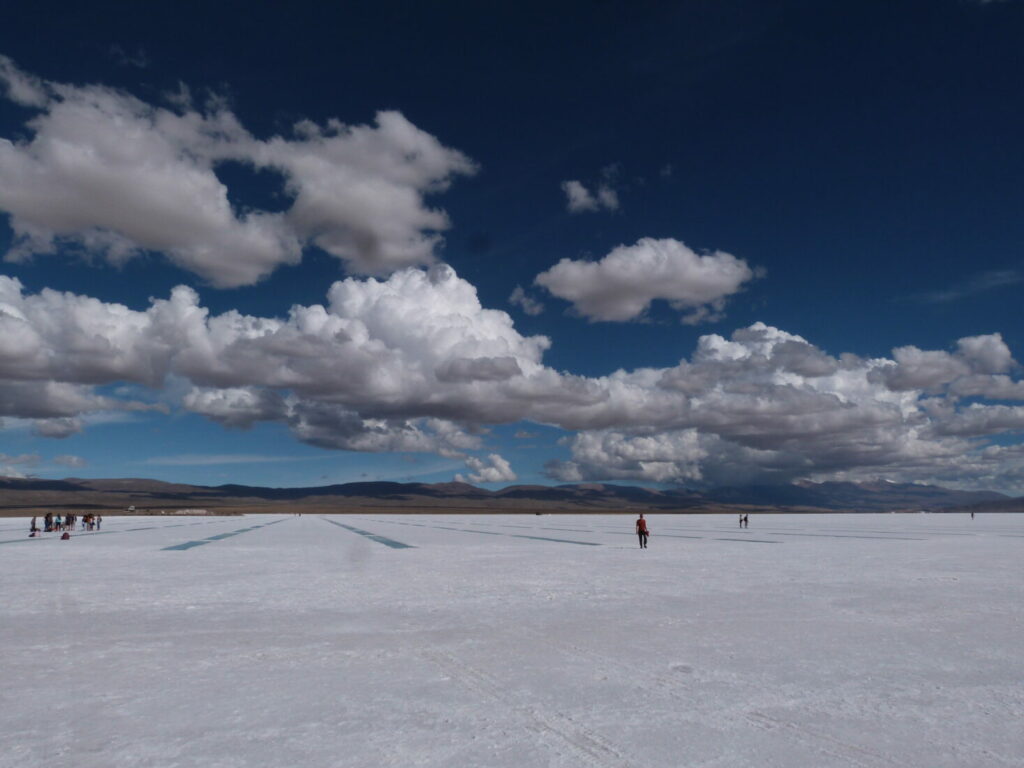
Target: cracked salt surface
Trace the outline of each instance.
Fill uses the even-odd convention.
[[[27,539],[28,518],[0,520],[0,607],[0,767],[107,768],[157,766],[672,766],[905,766],[975,768],[1024,765],[1024,661],[1020,652],[1024,628],[1024,517],[943,515],[762,516],[740,531],[731,517],[650,515],[650,549],[636,548],[631,516],[374,515],[351,516],[252,516],[245,518],[106,518],[102,535],[76,532],[70,541]]]

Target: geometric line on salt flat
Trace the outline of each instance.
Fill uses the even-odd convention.
[[[165,547],[160,551],[182,551],[225,539],[278,523],[284,520],[277,520],[270,522],[216,535],[200,540],[185,542],[181,544]]]
[[[470,533],[474,534],[498,536],[564,543],[587,546],[602,546],[599,543],[550,537],[538,536],[534,536],[523,534],[504,533],[495,531],[488,531],[458,528],[447,526],[432,526],[424,524],[408,523],[396,521],[388,521],[378,520],[375,522],[389,522],[394,524],[407,525],[418,527],[430,528],[438,530],[445,530]],[[530,526],[515,526],[518,527],[530,528]]]
[[[325,518],[320,518],[324,521],[345,529],[383,545],[394,549],[415,548],[413,546],[376,534],[351,526],[347,525]]]

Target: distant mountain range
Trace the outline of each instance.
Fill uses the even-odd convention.
[[[138,513],[193,508],[238,512],[304,511],[315,512],[344,512],[372,508],[408,511],[580,512],[593,511],[678,511],[696,513],[814,511],[866,512],[970,509],[989,511],[1024,511],[1024,500],[989,491],[960,491],[935,486],[882,482],[868,483],[836,482],[730,487],[708,491],[662,490],[609,484],[517,485],[494,492],[458,482],[433,484],[382,482],[364,482],[304,488],[268,488],[238,485],[196,486],[141,479],[59,480],[0,478],[0,515],[24,514],[33,510],[100,509],[113,512],[134,507]]]

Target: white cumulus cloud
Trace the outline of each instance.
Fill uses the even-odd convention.
[[[16,455],[0,453],[0,477],[19,478],[25,478],[30,470],[38,465],[41,461],[41,457],[36,454],[24,454]]]
[[[162,253],[175,264],[222,288],[253,284],[283,264],[297,264],[306,245],[316,245],[343,260],[351,273],[383,275],[407,266],[434,263],[436,249],[450,221],[444,211],[426,206],[425,196],[445,190],[455,175],[474,173],[475,165],[460,152],[447,148],[395,111],[378,112],[374,125],[347,125],[332,119],[322,126],[302,120],[289,135],[262,140],[251,135],[225,105],[215,100],[196,108],[185,90],[172,108],[157,107],[113,88],[45,82],[21,71],[7,58],[0,58],[0,79],[10,100],[39,110],[24,126],[31,138],[12,140],[0,138],[0,210],[9,212],[16,242],[6,258],[22,259],[69,244],[118,264],[148,250]],[[292,202],[286,211],[235,210],[229,200],[229,190],[216,174],[217,165],[228,161],[279,173]]]
[[[756,275],[744,260],[722,251],[699,255],[679,240],[643,238],[634,245],[617,247],[601,260],[594,262],[563,259],[550,269],[538,275],[534,281],[554,295],[571,302],[577,312],[592,321],[629,321],[641,317],[654,300],[666,300],[675,309],[687,312],[683,320],[690,323],[720,318],[726,298],[739,290]]]
[[[694,428],[646,435],[628,435],[612,430],[581,431],[572,441],[572,460],[568,462],[552,462],[548,468],[550,476],[566,482],[579,482],[589,480],[624,479],[679,483],[702,480],[701,462],[708,454],[700,445],[699,433]]]
[[[33,432],[38,435],[45,437],[58,438],[66,438],[81,432],[83,427],[81,419],[68,417],[60,418],[40,419],[35,421],[33,425]]]
[[[580,180],[568,180],[562,182],[561,187],[566,196],[567,210],[571,213],[594,212],[602,210],[618,210],[620,206],[617,192],[607,183],[600,183],[592,193]]]
[[[524,313],[530,316],[538,316],[543,312],[544,308],[541,302],[527,294],[521,285],[517,285],[509,297],[509,302],[520,307]]]
[[[472,472],[468,475],[457,474],[455,478],[457,482],[482,483],[503,483],[516,481],[517,476],[507,461],[497,453],[488,454],[487,461],[472,456],[466,457],[466,465]]]
[[[957,350],[953,353],[940,350],[922,350],[911,345],[893,349],[894,364],[882,368],[877,375],[890,389],[936,391],[954,383],[961,387],[970,389],[970,394],[987,394],[992,397],[1000,397],[995,391],[1000,389],[1005,397],[1009,392],[1007,377],[992,374],[1005,374],[1017,365],[1001,335],[995,334],[962,338],[957,343]]]
[[[61,455],[55,456],[53,460],[55,464],[71,468],[81,468],[87,465],[86,459],[76,455],[65,454]]]

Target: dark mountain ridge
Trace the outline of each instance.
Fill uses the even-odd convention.
[[[0,478],[0,509],[9,511],[48,507],[121,509],[226,508],[260,511],[290,507],[316,508],[323,511],[377,507],[395,509],[441,509],[485,511],[561,511],[672,510],[698,512],[758,511],[838,511],[861,512],[967,509],[976,504],[995,509],[1020,509],[1020,501],[991,491],[960,491],[935,486],[893,483],[803,482],[787,485],[728,487],[701,492],[684,489],[658,489],[610,484],[587,483],[552,486],[516,485],[493,491],[458,482],[438,483],[363,482],[299,488],[273,488],[241,485],[197,486],[137,478],[95,480],[75,478],[60,480]]]
[[[812,483],[804,481],[788,485],[767,486],[761,485],[715,489],[707,493],[706,497],[723,503],[744,504],[768,504],[786,506],[806,506],[837,510],[846,509],[861,511],[886,511],[900,509],[938,509],[1008,499],[1004,494],[990,491],[959,491],[936,486],[902,483],[876,482],[869,483],[837,482]]]

